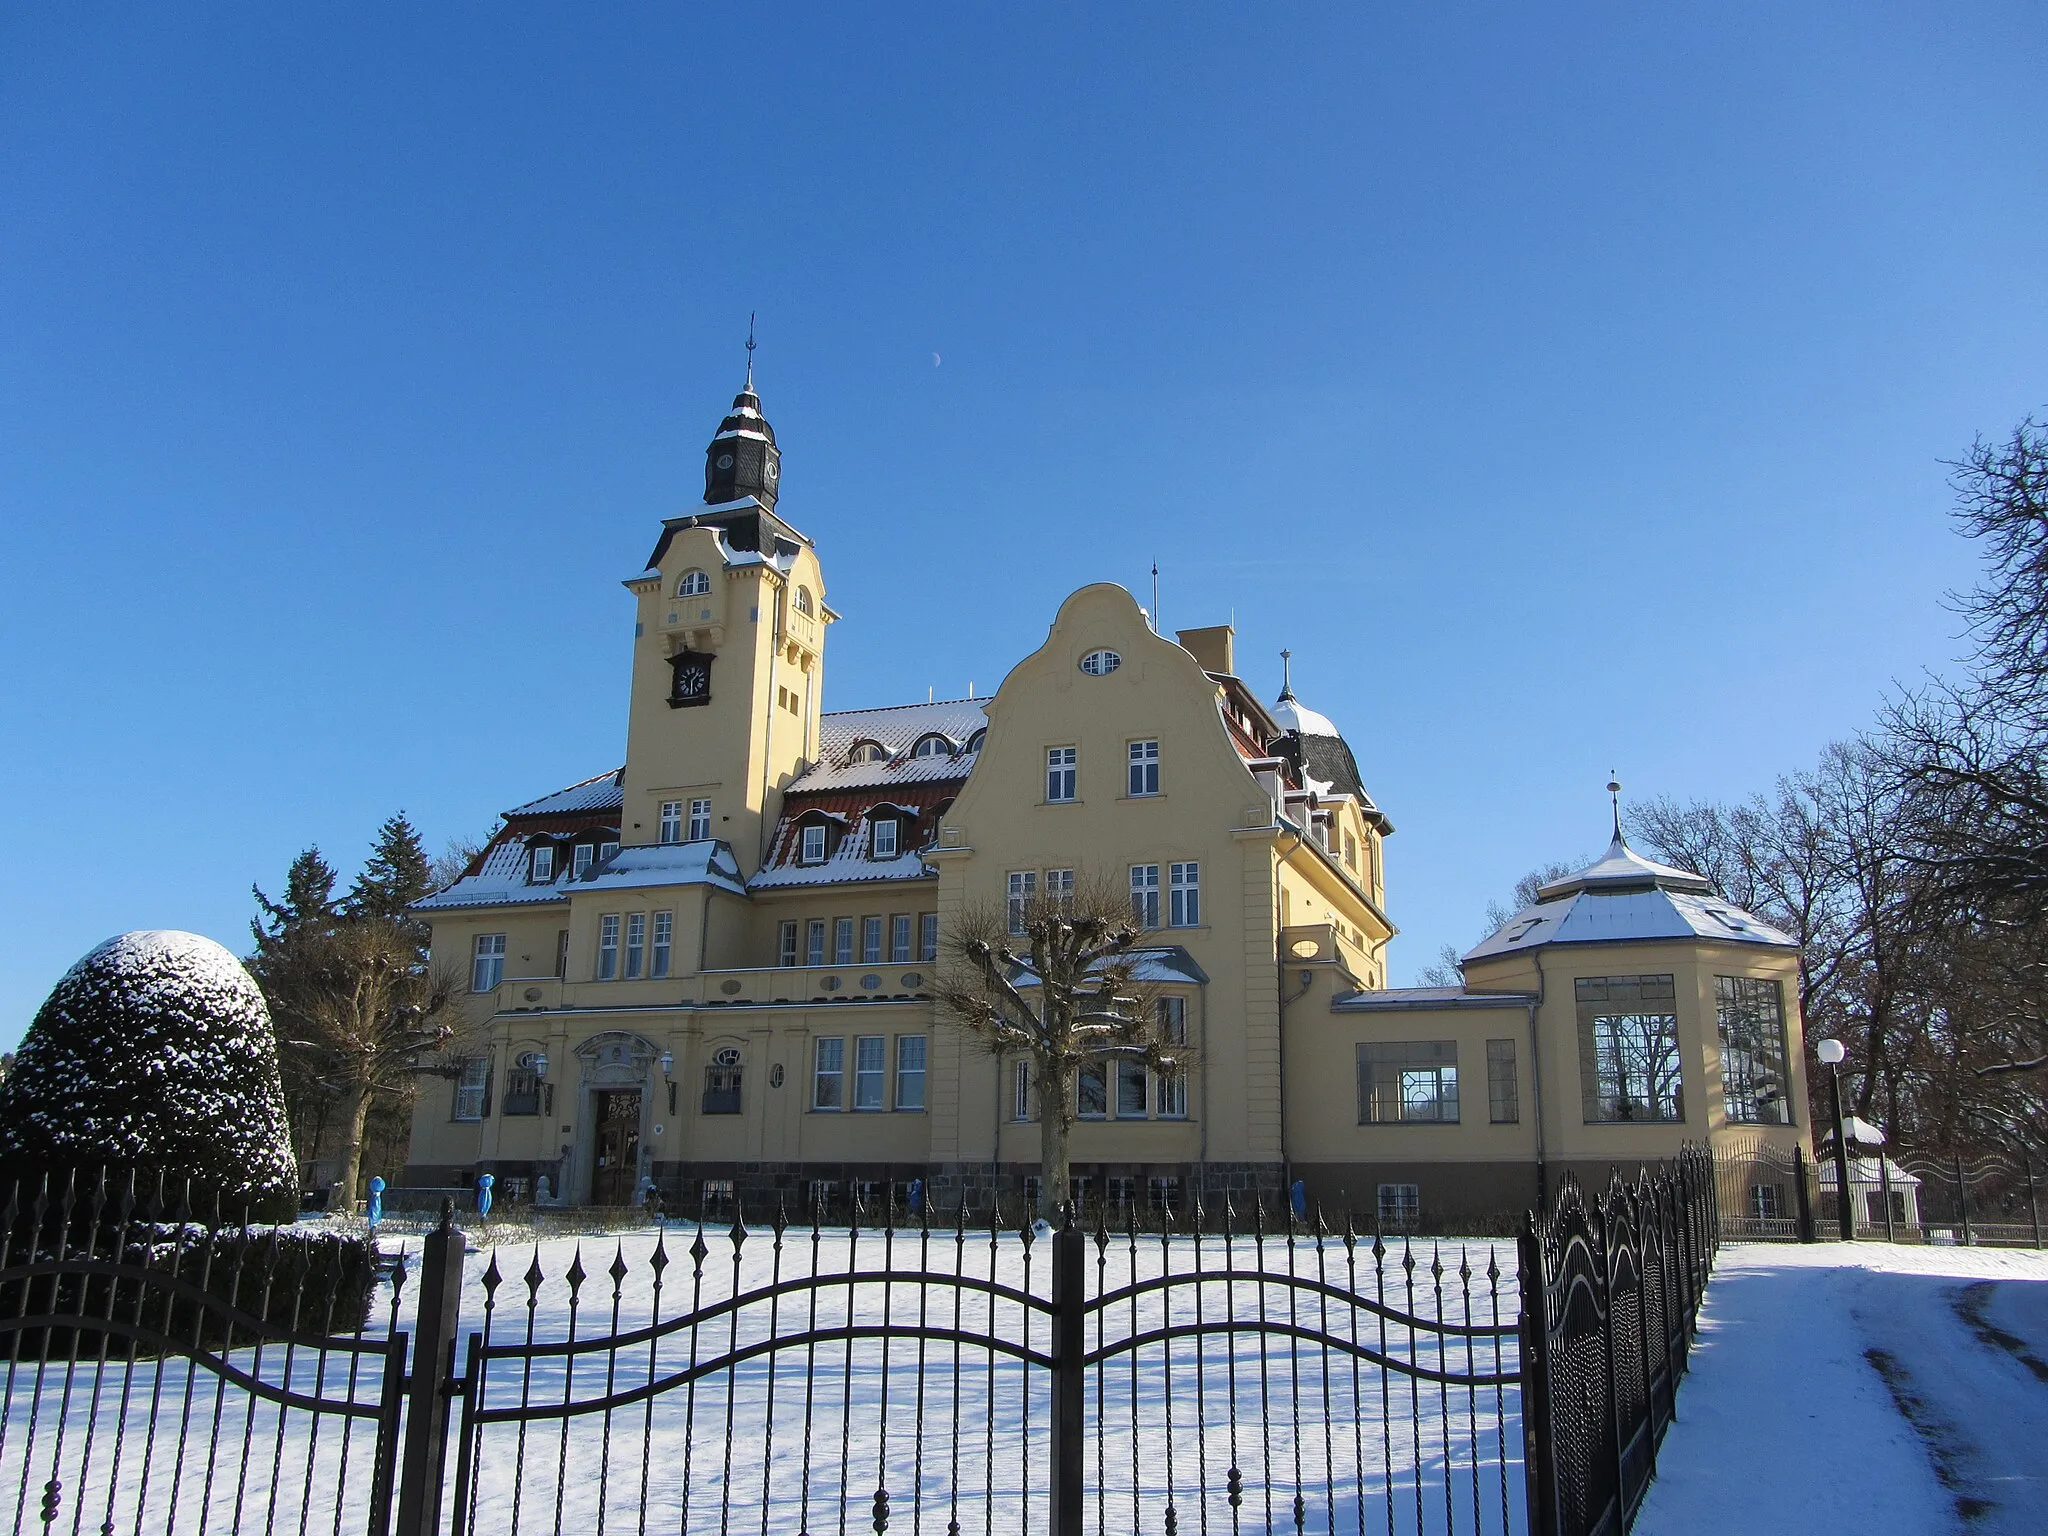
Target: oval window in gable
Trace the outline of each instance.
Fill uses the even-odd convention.
[[[1102,676],[1114,671],[1121,665],[1121,658],[1115,651],[1106,649],[1098,649],[1088,653],[1080,660],[1079,667],[1086,674],[1093,676]]]

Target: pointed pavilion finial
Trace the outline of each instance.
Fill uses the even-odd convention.
[[[746,343],[747,361],[746,365],[745,392],[752,393],[754,389],[753,380],[753,355],[756,347],[755,334],[755,324],[756,316],[754,312],[750,312],[748,337]]]
[[[1613,770],[1610,770],[1610,782],[1606,785],[1612,799],[1613,822],[1613,835],[1615,842],[1625,844],[1622,828],[1619,806],[1619,796],[1622,787],[1617,777],[1613,777]]]
[[[1280,653],[1283,663],[1283,687],[1278,697],[1279,701],[1285,701],[1295,699],[1291,686],[1291,649],[1283,648]]]

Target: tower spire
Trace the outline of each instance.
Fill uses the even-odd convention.
[[[1283,687],[1278,697],[1279,701],[1293,700],[1294,696],[1291,686],[1291,649],[1283,648],[1280,653],[1283,663]]]
[[[1607,788],[1611,796],[1613,817],[1613,838],[1616,843],[1624,843],[1619,806],[1619,796],[1622,787],[1618,779],[1612,776],[1614,770],[1610,770],[1611,776]]]
[[[746,344],[747,359],[744,390],[748,393],[754,393],[753,373],[754,353],[756,347],[755,332],[756,314],[750,311],[748,338]]]

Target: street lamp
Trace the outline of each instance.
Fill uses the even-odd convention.
[[[1816,1043],[1816,1055],[1829,1070],[1835,1138],[1835,1157],[1838,1185],[1838,1213],[1840,1237],[1844,1241],[1854,1241],[1853,1209],[1851,1202],[1847,1137],[1844,1125],[1839,1074],[1839,1067],[1846,1056],[1846,1049],[1840,1040],[1829,1038]]]

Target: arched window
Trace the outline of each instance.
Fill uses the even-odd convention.
[[[795,595],[795,607],[798,612],[808,615],[814,612],[812,596],[806,587],[798,586]]]
[[[931,758],[951,755],[952,743],[944,736],[936,733],[926,735],[918,740],[913,749],[912,756],[916,758]]]
[[[847,761],[849,765],[872,763],[886,760],[888,753],[880,744],[871,740],[864,740],[855,743],[848,754]]]
[[[702,1112],[706,1115],[730,1114],[736,1115],[742,1112],[741,1097],[743,1070],[741,1052],[737,1047],[724,1047],[715,1051],[706,1068],[706,1084]]]
[[[964,750],[969,753],[979,752],[985,742],[986,728],[981,728],[974,731],[967,740]]]
[[[704,570],[694,568],[682,574],[678,581],[676,594],[683,597],[704,595],[710,593],[710,579]]]

